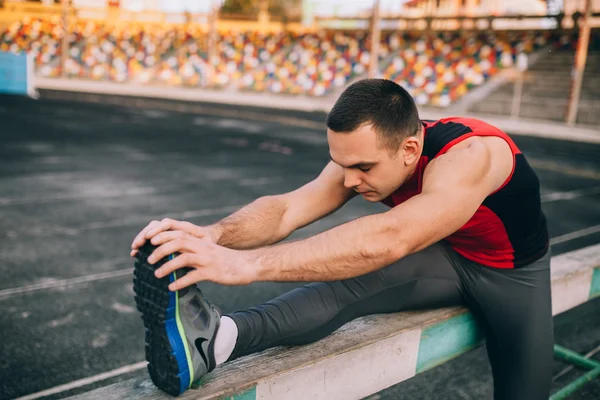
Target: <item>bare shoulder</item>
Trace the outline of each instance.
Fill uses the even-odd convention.
[[[496,184],[494,190],[503,185],[512,173],[515,160],[514,155],[509,144],[504,138],[496,136],[476,136],[465,140],[471,143],[472,151],[485,157],[489,163],[488,168],[489,179],[493,180]]]
[[[514,158],[509,144],[502,137],[488,136],[473,136],[453,146],[444,154],[432,160],[425,173],[424,180],[433,180],[435,185],[456,185],[460,184],[469,185],[480,185],[491,193],[502,185],[510,175],[513,168]]]
[[[451,147],[446,154],[459,151],[471,153],[480,156],[486,153],[492,156],[496,155],[512,157],[512,152],[510,146],[506,140],[498,136],[472,136]]]

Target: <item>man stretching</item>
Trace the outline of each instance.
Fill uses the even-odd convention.
[[[545,216],[541,209],[538,178],[513,141],[503,131],[476,119],[446,118],[436,121],[421,121],[413,98],[400,86],[389,80],[367,79],[346,88],[327,117],[327,136],[331,160],[316,179],[292,192],[262,197],[213,225],[203,227],[170,219],[150,222],[133,241],[131,255],[136,257],[134,288],[145,326],[150,378],[161,389],[176,396],[219,364],[278,345],[300,345],[318,341],[353,319],[364,315],[463,305],[469,308],[485,331],[487,352],[493,373],[495,399],[549,399],[553,354],[553,325],[551,309],[549,240]],[[259,281],[313,282],[261,305],[226,315],[206,300],[194,283],[206,280],[225,285],[243,285]],[[385,212],[362,217],[302,240],[279,243],[294,231],[328,215],[358,194],[370,202],[382,202],[391,208]]]

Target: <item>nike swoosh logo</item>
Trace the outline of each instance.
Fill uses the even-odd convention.
[[[208,346],[206,346],[206,351],[203,346],[205,342],[208,342],[208,340],[204,338],[197,338],[195,342],[196,347],[205,364],[208,370],[209,366],[209,362],[207,358],[206,352],[208,351]]]

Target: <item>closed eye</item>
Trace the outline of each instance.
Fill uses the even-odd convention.
[[[374,162],[371,162],[363,161],[347,166],[341,164],[335,161],[330,154],[330,160],[344,168],[351,169],[358,169],[362,171],[363,172],[367,172],[378,163]]]

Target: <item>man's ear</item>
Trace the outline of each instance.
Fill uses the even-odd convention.
[[[405,165],[408,166],[416,164],[418,162],[422,145],[421,142],[417,136],[411,136],[403,140],[401,147],[401,156],[403,157]]]

